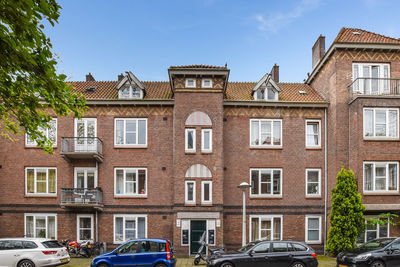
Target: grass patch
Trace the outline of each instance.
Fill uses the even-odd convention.
[[[326,256],[321,255],[317,257],[319,264],[318,266],[321,267],[336,267],[336,258],[334,258]]]

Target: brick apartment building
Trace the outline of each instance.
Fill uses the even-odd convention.
[[[131,238],[144,237],[161,237],[171,239],[178,253],[187,255],[197,250],[197,240],[205,230],[209,243],[216,246],[240,247],[242,231],[242,196],[238,185],[244,181],[253,184],[247,195],[247,239],[291,239],[305,241],[322,252],[327,228],[326,218],[330,208],[330,192],[336,181],[336,175],[342,166],[354,169],[368,215],[375,216],[383,212],[396,212],[400,211],[398,172],[400,158],[399,125],[400,87],[400,40],[357,29],[343,28],[329,49],[325,52],[325,38],[320,35],[313,48],[313,69],[305,83],[283,83],[279,81],[279,69],[276,65],[257,82],[229,82],[229,68],[205,65],[171,66],[168,70],[169,82],[143,82],[131,72],[118,76],[117,81],[96,81],[90,73],[83,82],[70,82],[75,89],[85,94],[89,108],[82,121],[70,117],[54,118],[51,129],[45,132],[55,142],[53,155],[44,154],[27,135],[14,142],[0,139],[0,237],[26,236],[84,240],[89,239],[106,242],[109,249]],[[398,236],[400,227],[378,226],[367,230],[359,242],[378,236]]]

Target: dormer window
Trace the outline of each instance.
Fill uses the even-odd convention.
[[[212,88],[212,79],[202,79],[202,88]]]
[[[187,79],[186,80],[185,87],[188,88],[195,88],[196,86],[196,80],[191,78]]]
[[[119,98],[129,98],[127,99],[138,98],[138,99],[142,98],[142,90],[139,88],[133,85],[127,85],[120,89],[119,94]]]
[[[262,78],[253,88],[252,91],[253,96],[255,100],[277,101],[279,100],[279,96],[278,95],[282,90],[276,82],[272,79],[271,74],[266,73]]]
[[[278,93],[272,88],[259,88],[254,95],[256,100],[264,100],[273,101],[278,100]]]

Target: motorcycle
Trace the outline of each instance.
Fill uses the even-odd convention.
[[[67,250],[70,255],[87,257],[87,258],[91,257],[91,249],[92,245],[90,241],[84,241],[80,242],[76,241],[70,241],[66,240],[65,242],[64,240],[64,246],[66,243],[66,246]]]
[[[212,256],[213,255],[218,254],[225,251],[225,249],[224,247],[212,249],[209,248],[209,244],[205,241],[206,237],[206,232],[203,232],[203,233],[199,241],[200,246],[194,258],[194,265],[198,265],[200,262],[200,260],[203,260],[207,262],[208,258]],[[208,249],[209,253],[209,256],[207,257],[203,252],[204,248]]]

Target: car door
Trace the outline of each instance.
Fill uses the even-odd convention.
[[[290,266],[292,259],[293,255],[288,251],[288,243],[286,242],[273,242],[271,245],[271,252],[267,254],[268,266],[280,267],[283,267]]]
[[[139,248],[136,257],[136,262],[138,267],[145,267],[152,266],[155,262],[160,254],[158,247],[158,243],[151,241],[141,241],[138,245]]]
[[[384,253],[386,253],[385,257],[386,259],[386,267],[396,267],[400,266],[400,241],[396,241],[391,245],[390,246]]]
[[[2,267],[15,266],[17,262],[21,259],[21,255],[23,251],[22,241],[14,240],[2,240],[4,241],[0,241],[0,266]]]
[[[137,266],[136,258],[138,246],[139,241],[133,241],[125,244],[118,249],[115,254],[111,257],[110,261],[112,262],[113,266],[125,266],[123,267],[130,266]]]
[[[239,266],[242,267],[270,267],[272,265],[268,265],[268,261],[267,256],[270,251],[270,242],[264,242],[257,245],[252,249],[250,253],[240,260],[240,262]]]

